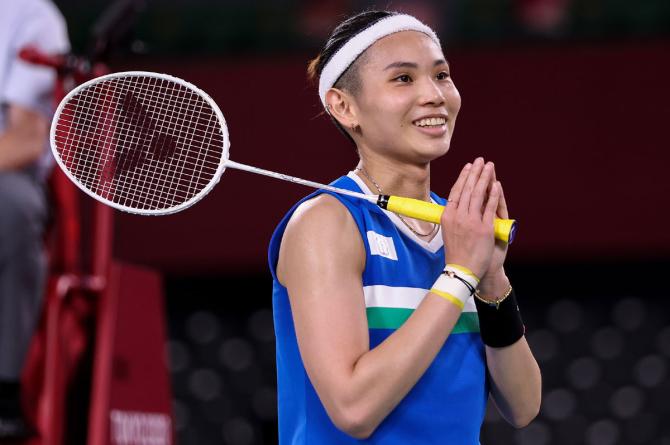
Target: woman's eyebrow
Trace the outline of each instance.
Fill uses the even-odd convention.
[[[393,68],[414,68],[414,69],[418,68],[418,64],[413,62],[399,61],[389,64],[383,69],[386,70]],[[444,64],[448,65],[448,62],[444,58],[435,60],[433,65],[434,67],[439,65]]]
[[[394,62],[385,67],[384,70],[387,70],[393,68],[418,68],[418,64],[411,62],[407,62],[397,61],[399,62]]]

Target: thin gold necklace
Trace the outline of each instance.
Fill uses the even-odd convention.
[[[412,232],[416,235],[422,237],[427,237],[433,235],[436,231],[440,224],[433,223],[433,228],[430,232],[425,234],[419,232],[415,229],[399,214],[395,213],[404,225]],[[367,179],[370,180],[377,189],[380,194],[384,194],[381,186],[372,178],[364,167],[356,167],[355,170],[360,171],[364,174]]]

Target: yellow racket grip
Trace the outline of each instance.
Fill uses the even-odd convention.
[[[439,224],[444,210],[444,206],[415,199],[396,196],[384,195],[380,195],[376,204],[382,208],[409,217]],[[494,223],[494,234],[496,238],[509,244],[513,243],[517,230],[517,222],[513,219],[505,219],[495,218]]]

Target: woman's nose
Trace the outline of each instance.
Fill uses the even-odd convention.
[[[427,79],[423,84],[421,88],[421,104],[443,105],[445,102],[445,97],[443,92],[437,83],[434,79]]]

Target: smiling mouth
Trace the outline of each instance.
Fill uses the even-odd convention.
[[[446,124],[446,118],[442,117],[435,117],[431,118],[425,118],[414,121],[413,122],[414,125],[420,127],[438,127]]]

